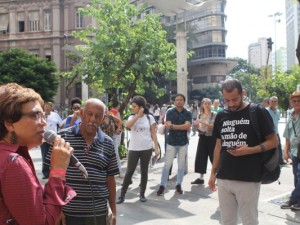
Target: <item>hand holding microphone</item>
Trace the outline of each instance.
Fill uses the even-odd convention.
[[[74,149],[71,147],[69,142],[67,142],[53,131],[50,130],[45,132],[44,137],[45,141],[50,144],[53,144],[51,159],[51,168],[54,169],[66,169],[68,166],[70,164],[77,167],[83,174],[86,179],[88,176],[88,174],[85,168],[73,154]]]

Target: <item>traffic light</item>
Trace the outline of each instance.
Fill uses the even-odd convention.
[[[267,38],[267,46],[270,52],[271,50],[272,52],[272,46],[273,44],[271,36],[270,38]]]

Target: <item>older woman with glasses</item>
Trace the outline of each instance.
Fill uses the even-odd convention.
[[[30,224],[41,225],[46,225],[55,224],[60,214],[62,206],[66,204],[76,195],[75,191],[66,185],[65,180],[65,175],[73,149],[70,144],[58,136],[53,143],[53,153],[51,159],[51,169],[48,182],[43,188],[36,175],[34,165],[28,151],[30,149],[41,144],[43,137],[46,124],[46,118],[42,106],[44,102],[39,94],[32,89],[23,87],[15,83],[12,83],[0,86],[0,188],[1,197],[0,206],[0,224],[28,225]]]

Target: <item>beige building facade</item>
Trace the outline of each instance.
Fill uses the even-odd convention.
[[[72,32],[83,29],[86,25],[91,23],[92,21],[88,19],[84,19],[77,9],[85,5],[88,1],[54,0],[0,0],[0,52],[12,48],[22,48],[40,57],[49,59],[57,65],[58,71],[57,77],[62,72],[70,71],[74,62],[66,56],[73,50],[75,45],[80,44],[77,40],[72,37]],[[71,98],[77,96],[82,98],[81,81],[76,81],[70,85],[68,80],[60,78],[61,83],[54,100],[56,109],[58,110],[67,107]]]

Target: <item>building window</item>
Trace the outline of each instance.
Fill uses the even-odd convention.
[[[19,13],[18,14],[18,30],[19,32],[23,32],[25,31],[25,27],[24,14],[25,13],[21,12]]]
[[[79,8],[77,8],[76,11],[76,16],[75,20],[76,18],[75,25],[78,30],[79,29],[83,28],[83,15],[79,12]]]
[[[51,51],[50,49],[46,49],[45,52],[45,58],[49,60],[47,61],[51,61],[52,60],[52,56]]]
[[[75,84],[75,95],[80,98],[82,98],[82,84],[83,83],[79,82]]]
[[[29,31],[32,32],[39,31],[39,26],[40,22],[39,17],[39,11],[31,11],[33,12],[29,12]]]
[[[224,75],[212,75],[211,78],[211,82],[214,83],[219,83],[225,80],[226,76]]]
[[[31,49],[33,50],[29,50],[29,52],[37,57],[39,57],[39,50],[37,49]]]
[[[44,31],[51,31],[51,11],[49,10],[45,10],[44,13]]]
[[[0,14],[0,34],[6,34],[8,32],[9,26],[9,19],[8,14]]]
[[[194,84],[204,83],[208,83],[208,77],[206,76],[202,76],[198,77],[194,77],[193,80]]]

